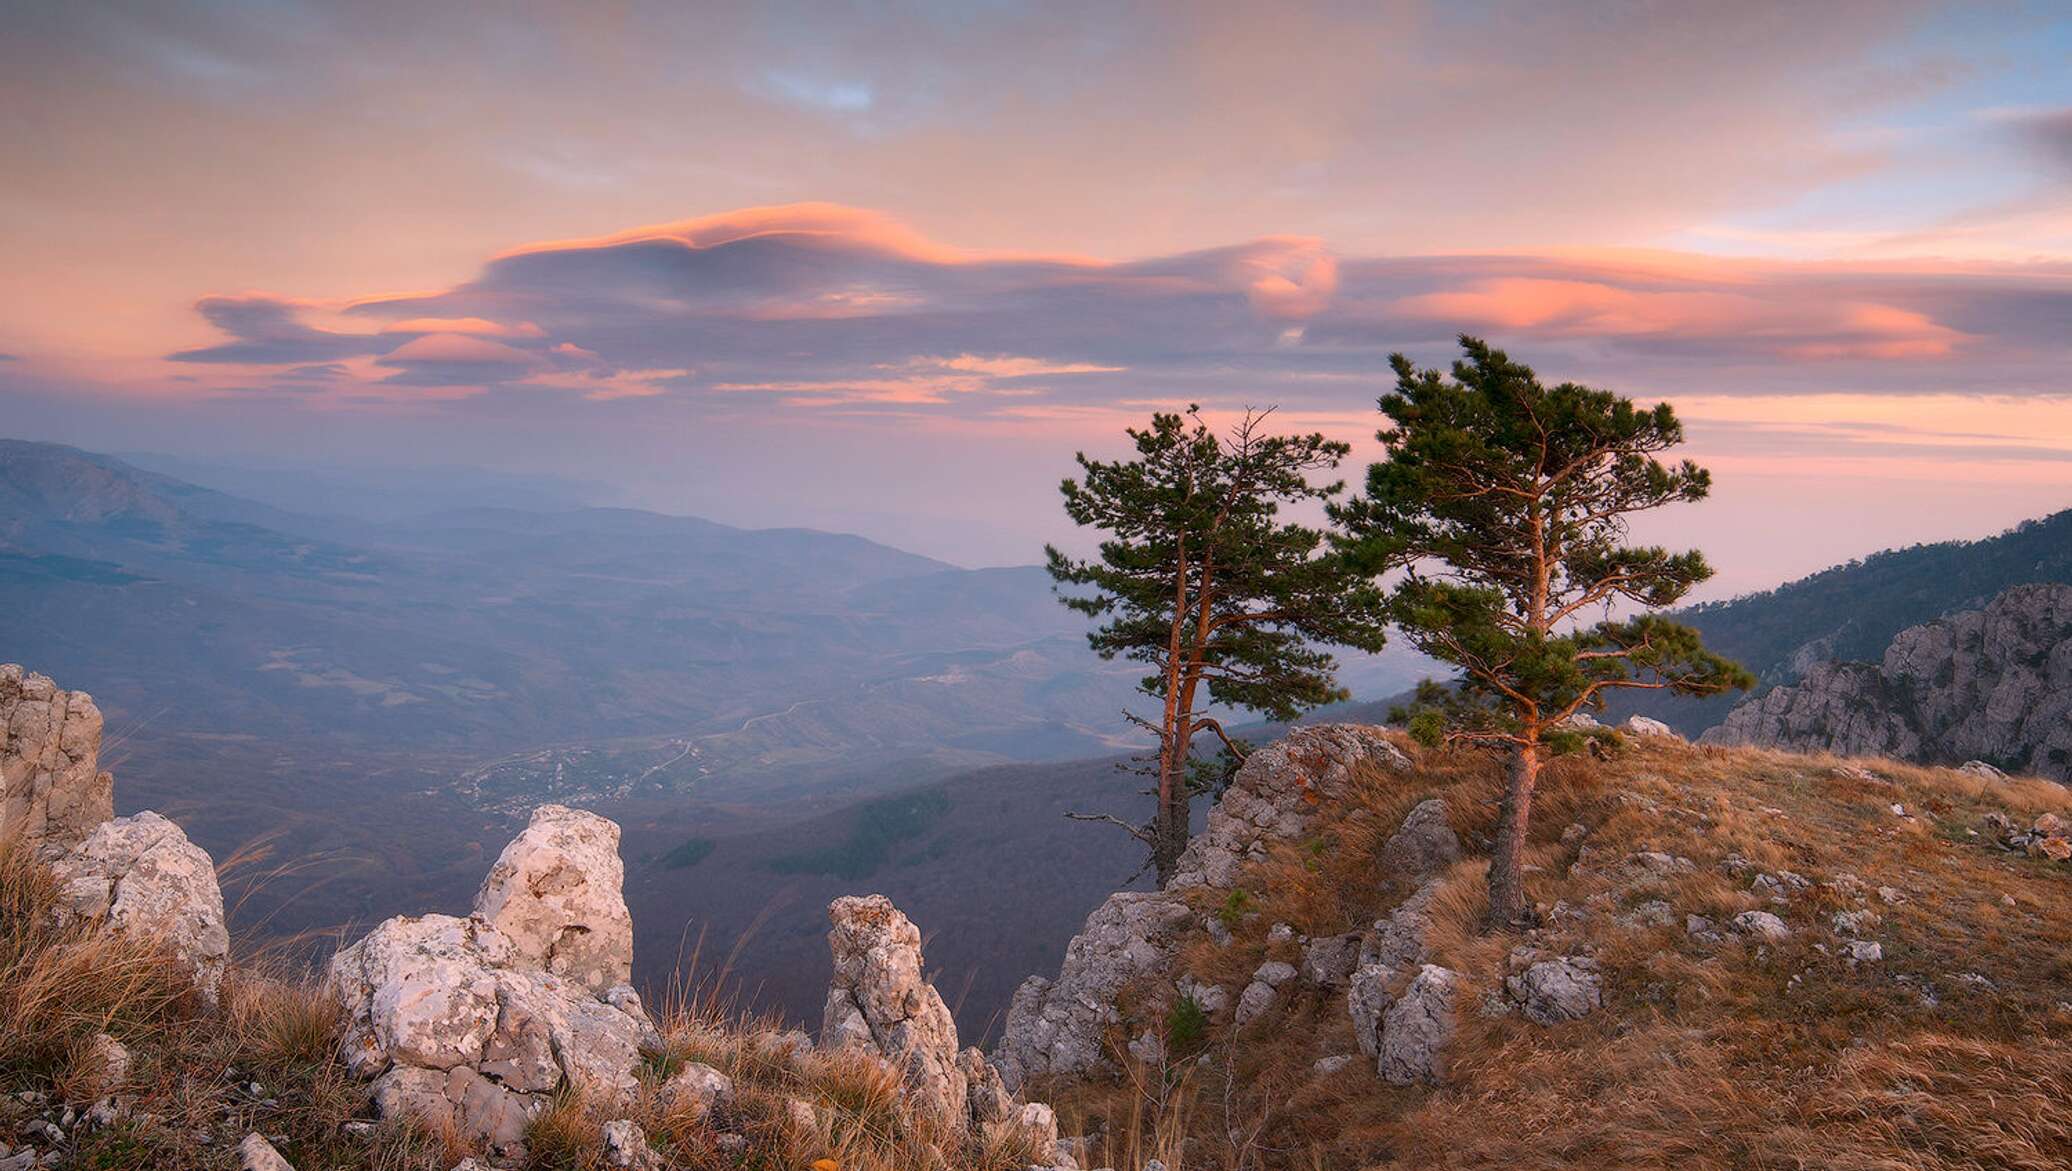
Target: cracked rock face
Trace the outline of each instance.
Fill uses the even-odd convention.
[[[1564,957],[1531,963],[1524,971],[1506,978],[1506,988],[1512,999],[1518,1002],[1525,1017],[1539,1024],[1548,1025],[1585,1016],[1603,1006],[1602,982],[1597,963],[1588,957]]]
[[[591,813],[553,804],[537,807],[526,828],[504,848],[475,899],[474,914],[509,938],[521,961],[600,993],[630,981],[632,966],[632,923],[623,895],[623,865],[618,854],[620,831],[615,823]]]
[[[1796,685],[1776,688],[1735,708],[1723,724],[1703,734],[1702,743],[1830,750],[1843,755],[1881,755],[1920,762],[1953,764],[1977,758],[2007,762],[2017,771],[2062,780],[2072,779],[2072,586],[2052,583],[2015,586],[1981,608],[1900,631],[1879,662],[1814,664]]]
[[[58,689],[50,678],[26,671],[17,664],[0,665],[0,839],[19,837],[34,848],[66,848],[81,842],[99,825],[113,818],[112,777],[98,766],[104,719],[88,693]]]
[[[1265,859],[1274,843],[1299,839],[1310,831],[1319,809],[1344,798],[1355,777],[1364,768],[1407,769],[1411,761],[1375,728],[1353,725],[1322,725],[1297,728],[1281,740],[1251,753],[1208,818],[1206,830],[1190,842],[1166,892],[1118,892],[1094,911],[1070,944],[1056,981],[1033,976],[1016,992],[994,1057],[1009,1088],[1018,1088],[1027,1077],[1048,1073],[1071,1074],[1111,1068],[1106,1042],[1112,1027],[1121,1024],[1115,1005],[1119,994],[1134,982],[1166,974],[1183,931],[1195,918],[1178,892],[1193,886],[1216,892],[1233,888],[1245,864]],[[1351,970],[1348,957],[1332,957],[1333,973]]]
[[[332,958],[327,981],[347,1014],[342,1056],[355,1076],[375,1079],[374,1098],[383,1115],[408,1114],[506,1150],[522,1145],[526,1126],[564,1082],[602,1102],[620,1099],[636,1091],[641,1045],[654,1043],[654,1028],[622,976],[630,962],[630,923],[622,897],[617,825],[591,814],[547,805],[502,853],[477,899],[477,915],[465,919],[442,915],[391,918]]]
[[[954,1128],[963,1128],[969,1116],[967,1080],[959,1065],[959,1046],[953,1019],[937,991],[922,978],[920,930],[882,895],[838,898],[829,907],[834,972],[825,1009],[821,1042],[824,1048],[856,1047],[875,1053],[903,1070],[912,1105]]]
[[[149,811],[99,824],[77,847],[53,859],[50,869],[59,886],[62,916],[104,923],[116,933],[156,938],[186,962],[205,1001],[216,1001],[229,947],[222,897],[211,858],[170,821]]]
[[[1182,930],[1194,917],[1182,900],[1160,892],[1119,892],[1105,900],[1070,943],[1056,981],[1033,976],[1016,991],[995,1057],[1008,1087],[1017,1089],[1028,1076],[1046,1073],[1077,1073],[1108,1068],[1110,1063],[1102,1045],[1108,1027],[1120,1021],[1115,1005],[1121,992],[1135,981],[1163,972],[1172,959]]]
[[[1264,860],[1273,842],[1300,839],[1308,830],[1318,808],[1341,799],[1363,765],[1407,770],[1410,760],[1375,728],[1353,725],[1320,725],[1296,728],[1279,741],[1253,752],[1240,768],[1229,789],[1208,816],[1206,828],[1190,842],[1169,885],[1174,888],[1202,886],[1226,890],[1235,884],[1243,864]]]
[[[1378,1069],[1381,1076],[1392,1084],[1403,1085],[1441,1080],[1441,1055],[1455,1028],[1455,1002],[1460,977],[1449,969],[1429,964],[1423,966],[1402,993],[1385,1011],[1378,1041]]]
[[[375,1098],[384,1115],[409,1114],[507,1149],[522,1142],[527,1122],[544,1108],[561,1080],[606,1101],[635,1092],[640,1041],[651,1026],[572,981],[534,967],[511,939],[482,919],[430,915],[391,918],[333,958],[328,979],[348,1018],[342,1050],[348,1068],[357,1076],[376,1079]]]

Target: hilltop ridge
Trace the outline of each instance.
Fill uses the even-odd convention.
[[[350,943],[320,982],[221,943],[221,899],[205,856],[155,813],[88,825],[33,814],[104,783],[87,731],[92,700],[17,671],[1,746],[10,826],[56,825],[40,856],[13,848],[0,876],[0,1142],[92,1167],[239,1166],[258,1142],[304,1171],[372,1165],[450,1171],[466,1156],[513,1168],[804,1166],[823,1156],[859,1171],[1060,1168],[1556,1167],[1722,1168],[1767,1165],[2027,1171],[2072,1159],[2064,1070],[2072,1067],[2072,791],[2050,782],[1860,758],[1694,745],[1641,720],[1608,739],[1608,757],[1562,756],[1550,764],[1528,857],[1534,928],[1489,936],[1477,928],[1500,762],[1484,752],[1427,750],[1385,727],[1302,726],[1248,758],[1165,890],[1118,892],[1094,912],[1057,973],[1026,982],[991,1058],[960,1045],[946,1002],[928,980],[918,925],[882,898],[833,900],[829,992],[817,1045],[779,1021],[736,1017],[677,983],[635,991],[617,825],[589,813],[544,805],[490,867],[469,916],[399,915]],[[46,719],[59,703],[83,724]]]

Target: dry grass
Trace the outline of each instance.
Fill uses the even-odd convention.
[[[355,1134],[344,1124],[373,1118],[367,1086],[349,1077],[336,1057],[342,1023],[335,1001],[279,947],[231,968],[215,1008],[198,1001],[178,960],[108,933],[55,926],[56,895],[47,871],[23,851],[0,849],[0,1142],[21,1145],[36,1111],[11,1097],[29,1091],[79,1112],[113,1094],[130,1109],[124,1120],[100,1129],[78,1127],[67,1166],[122,1171],[235,1169],[235,1143],[251,1130],[268,1135],[299,1170],[445,1171],[473,1151],[453,1135],[397,1123]],[[792,1050],[775,1020],[746,1018],[706,991],[715,981],[673,994],[657,1017],[664,1050],[648,1055],[640,1090],[630,1101],[592,1102],[572,1094],[558,1098],[528,1129],[528,1167],[546,1171],[589,1171],[602,1167],[601,1128],[608,1118],[633,1118],[672,1167],[688,1171],[809,1170],[825,1159],[843,1171],[1019,1171],[1037,1155],[1016,1138],[950,1135],[902,1111],[899,1075],[861,1054]],[[714,1114],[664,1104],[660,1084],[688,1060],[711,1064],[733,1078],[738,1093]],[[133,1063],[125,1079],[112,1080],[93,1038],[103,1031],[130,1049]],[[745,1147],[722,1137],[745,1135]]]
[[[1432,905],[1432,959],[1461,972],[1466,989],[1444,1089],[1388,1087],[1365,1061],[1325,1078],[1311,1068],[1319,1056],[1356,1053],[1342,996],[1290,984],[1270,1018],[1243,1030],[1213,1026],[1195,1051],[1106,1083],[1035,1087],[1059,1107],[1066,1132],[1091,1135],[1090,1165],[1133,1169],[1156,1157],[1173,1171],[1438,1167],[1807,1168],[2037,1171],[2072,1165],[2072,869],[2008,854],[1970,832],[1991,809],[2023,818],[2072,808],[2067,789],[2041,781],[1990,782],[1948,770],[1640,741],[1610,761],[1560,760],[1548,770],[1536,808],[1529,896],[1589,912],[1550,924],[1535,943],[1557,953],[1592,952],[1603,967],[1606,1009],[1551,1028],[1473,1011],[1497,987],[1515,937],[1482,936],[1483,861],[1500,782],[1496,761],[1468,753],[1425,754],[1410,777],[1368,775],[1311,841],[1288,843],[1248,874],[1229,947],[1194,939],[1180,960],[1196,977],[1236,990],[1267,957],[1300,963],[1300,947],[1267,936],[1280,921],[1311,937],[1363,929],[1410,893],[1406,883],[1379,878],[1380,848],[1416,801],[1439,795],[1472,856],[1445,873]],[[371,1116],[366,1092],[336,1062],[337,1010],[283,949],[232,968],[217,1009],[198,1004],[168,957],[108,935],[55,927],[49,876],[23,855],[0,850],[0,1092],[34,1090],[81,1108],[112,1091],[132,1104],[134,1119],[84,1136],[72,1164],[106,1169],[235,1168],[231,1147],[249,1129],[273,1136],[300,1170],[444,1171],[469,1151],[452,1137],[396,1124],[350,1135],[343,1123]],[[665,1040],[630,1103],[561,1098],[531,1128],[531,1167],[572,1171],[601,1167],[601,1121],[633,1117],[674,1167],[706,1171],[834,1166],[844,1171],[1011,1171],[1037,1153],[943,1134],[899,1110],[899,1079],[856,1055],[790,1051],[776,1020],[752,1019],[688,983],[657,1014]],[[1796,933],[1781,945],[1698,944],[1680,926],[1686,912],[1722,919],[1765,904],[1720,863],[1736,853],[1762,872],[1794,871],[1812,884],[1778,910]],[[734,1080],[738,1093],[714,1115],[664,1104],[659,1086],[688,1060],[713,1065]],[[1884,962],[1853,969],[1837,956],[1830,914],[1866,905],[1878,913]],[[105,1030],[137,1055],[125,1082],[110,1087],[91,1039]],[[1624,861],[1639,849],[1690,858],[1689,872],[1642,876]],[[1677,926],[1623,926],[1629,909],[1658,898],[1676,907]],[[19,1143],[28,1114],[0,1096],[0,1141]]]
[[[1990,809],[2021,817],[2072,810],[2072,791],[2042,780],[1992,782],[1943,769],[1635,740],[1611,760],[1561,759],[1543,779],[1529,852],[1531,899],[1586,909],[1584,919],[1552,921],[1532,942],[1557,954],[1594,953],[1605,976],[1606,1010],[1552,1027],[1476,1012],[1484,993],[1499,990],[1514,937],[1480,935],[1486,860],[1473,856],[1441,877],[1430,938],[1433,961],[1458,970],[1465,986],[1444,1089],[1388,1087],[1365,1060],[1326,1078],[1311,1069],[1318,1057],[1357,1052],[1340,994],[1288,984],[1272,1018],[1242,1030],[1214,1028],[1202,1056],[1162,1071],[1134,1070],[1118,1084],[1051,1088],[1070,1127],[1118,1136],[1184,1119],[1181,1168],[1510,1167],[2016,1169],[2072,1167],[2072,868],[2015,856],[1970,833]],[[1427,753],[1409,777],[1370,776],[1312,841],[1288,844],[1246,876],[1248,911],[1226,949],[1200,937],[1181,952],[1195,977],[1236,991],[1266,958],[1300,962],[1300,947],[1267,938],[1277,921],[1313,937],[1361,929],[1409,892],[1379,877],[1379,848],[1415,802],[1440,795],[1472,856],[1486,849],[1500,784],[1498,761],[1471,753]],[[1723,920],[1757,907],[1782,914],[1795,936],[1776,947],[1695,942],[1682,927],[1686,913]],[[1835,910],[1874,909],[1884,962],[1851,968],[1828,921]],[[1778,908],[1749,891],[1753,872],[1798,873],[1812,884]],[[1691,871],[1649,876],[1624,863],[1642,849],[1691,859]],[[1674,926],[1632,926],[1620,918],[1652,899],[1675,907]],[[1737,853],[1756,869],[1735,878],[1720,863]],[[1126,1166],[1123,1141],[1094,1159]],[[1147,1095],[1146,1077],[1185,1092]]]

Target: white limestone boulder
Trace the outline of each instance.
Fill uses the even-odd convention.
[[[598,994],[629,982],[632,968],[632,921],[623,896],[623,864],[618,853],[620,830],[614,822],[588,812],[548,803],[535,809],[527,827],[503,849],[473,903],[475,916],[496,928],[511,942],[521,962],[570,980]]]
[[[50,868],[60,890],[60,918],[100,923],[122,935],[157,940],[186,963],[202,996],[212,1004],[217,998],[229,948],[222,896],[212,861],[174,822],[149,811],[99,824],[76,848],[54,857]]]

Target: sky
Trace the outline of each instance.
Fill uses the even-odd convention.
[[[0,2],[0,435],[228,462],[379,470],[456,465],[585,481],[601,500],[754,525],[795,524],[858,532],[965,565],[1026,563],[1070,532],[1055,491],[1076,450],[1119,454],[1123,427],[1192,401],[1215,420],[1271,405],[1284,427],[1326,430],[1369,458],[1391,351],[1443,366],[1462,331],[1486,337],[1542,373],[1677,406],[1715,498],[1640,526],[1643,537],[1705,548],[1721,572],[1709,595],[1757,589],[1881,547],[1987,533],[2072,504],[2072,18],[2063,3],[1302,3],[438,4]]]

